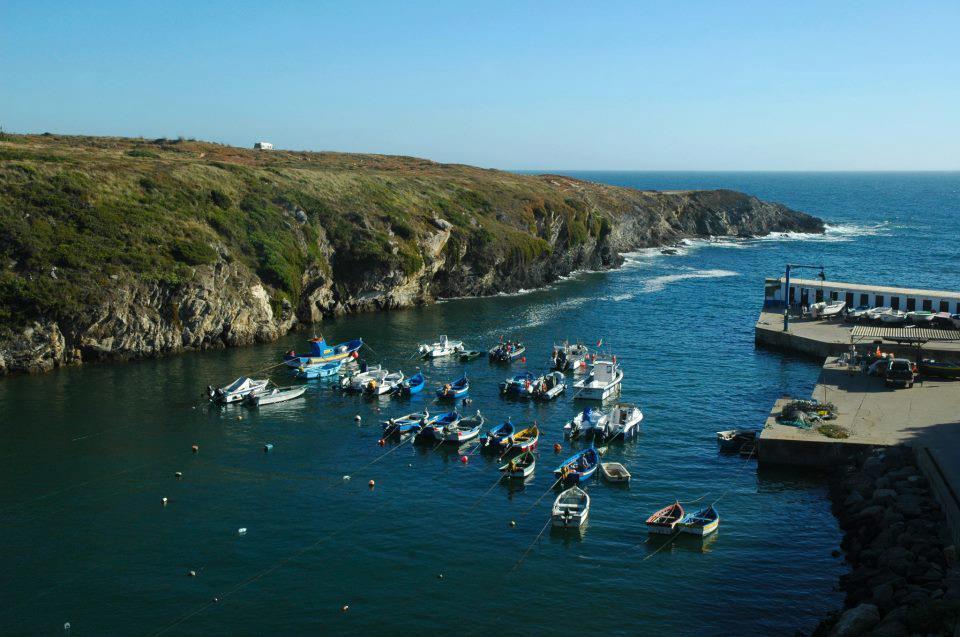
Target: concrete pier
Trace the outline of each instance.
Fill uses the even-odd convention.
[[[871,447],[905,444],[914,447],[920,466],[945,510],[956,541],[960,542],[960,380],[925,379],[910,388],[888,388],[882,378],[867,376],[860,367],[850,367],[838,362],[837,354],[848,351],[851,343],[851,326],[821,321],[791,322],[790,332],[782,332],[782,315],[764,312],[757,323],[756,336],[758,345],[826,358],[811,398],[836,405],[839,417],[827,423],[842,426],[849,434],[848,438],[832,439],[813,429],[806,430],[778,423],[776,419],[782,408],[793,398],[782,398],[775,403],[761,434],[757,451],[760,464],[826,468],[836,465],[852,453]],[[960,340],[943,340],[924,343],[922,354],[927,357],[958,360],[960,356]],[[857,345],[860,352],[875,347],[874,340],[882,341],[881,350],[898,352],[914,359],[916,347],[903,346],[868,337]]]

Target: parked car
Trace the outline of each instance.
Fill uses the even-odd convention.
[[[901,385],[908,388],[913,386],[917,375],[916,365],[907,359],[901,358],[895,358],[889,360],[888,366],[884,375],[886,384],[889,386]]]

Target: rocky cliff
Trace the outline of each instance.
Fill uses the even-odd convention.
[[[541,286],[575,270],[618,267],[625,251],[673,243],[684,237],[756,236],[775,231],[823,232],[820,219],[732,191],[658,192],[612,187],[554,175],[521,175],[410,158],[332,153],[258,152],[192,141],[4,135],[0,147],[0,373],[46,371],[65,364],[156,356],[180,351],[272,341],[295,326],[345,313],[406,307],[446,297],[487,294]]]

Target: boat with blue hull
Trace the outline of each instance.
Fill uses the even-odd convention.
[[[678,523],[677,528],[681,533],[704,537],[716,531],[718,527],[720,519],[717,511],[712,505],[694,513],[688,514]]]
[[[600,461],[600,453],[593,447],[581,451],[565,460],[554,472],[554,474],[560,484],[564,485],[582,483],[592,477],[597,469]]]
[[[516,428],[509,418],[506,421],[490,429],[487,434],[483,435],[480,440],[485,450],[495,451],[499,453],[501,449],[501,443],[507,439],[516,432]]]
[[[437,390],[436,394],[438,399],[445,400],[453,400],[467,396],[469,392],[469,382],[465,375],[460,378],[444,385]]]
[[[424,375],[419,372],[403,381],[399,387],[398,393],[403,396],[410,396],[419,393],[424,389],[426,382]]]
[[[326,378],[331,377],[339,373],[345,361],[339,360],[327,363],[301,366],[296,369],[294,376],[301,379],[308,379]]]
[[[310,352],[306,354],[298,354],[292,350],[284,356],[284,361],[288,366],[297,369],[303,366],[317,365],[346,359],[354,356],[363,344],[362,339],[356,339],[335,345],[329,345],[322,336],[310,339]]]
[[[437,442],[442,441],[446,443],[461,444],[477,437],[484,423],[484,418],[479,409],[474,416],[460,419],[456,423],[444,425],[442,428],[434,427],[434,437]]]
[[[414,434],[420,431],[424,422],[430,418],[430,414],[426,411],[414,412],[395,418],[388,419],[382,423],[384,438],[395,436],[403,437],[410,434]]]
[[[536,377],[530,372],[524,372],[507,379],[500,384],[500,391],[502,395],[507,396],[521,398],[529,398],[533,396],[534,384]]]
[[[456,410],[433,416],[424,419],[421,427],[417,434],[415,442],[421,442],[440,441],[442,438],[442,431],[446,428],[456,426],[462,418]]]

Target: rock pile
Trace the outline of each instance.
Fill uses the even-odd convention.
[[[841,578],[840,586],[846,593],[845,610],[824,620],[814,632],[815,636],[846,637],[858,635],[893,636],[929,635],[953,635],[960,613],[960,570],[957,566],[957,555],[940,506],[933,498],[926,480],[916,467],[912,450],[905,447],[894,447],[875,452],[846,466],[831,488],[834,510],[844,534],[842,546],[852,570]]]

